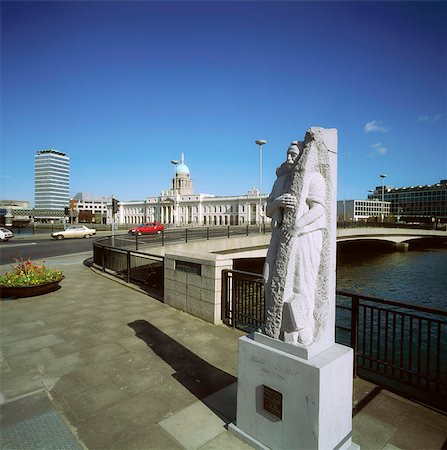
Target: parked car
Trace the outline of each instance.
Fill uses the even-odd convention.
[[[14,237],[14,235],[11,231],[6,228],[2,227],[0,227],[0,240],[3,241],[7,241],[12,238]]]
[[[96,234],[96,230],[87,227],[82,225],[74,226],[68,227],[66,230],[54,232],[50,236],[56,239],[73,238],[89,238]]]
[[[141,224],[136,227],[130,229],[129,232],[131,234],[135,234],[139,235],[146,234],[160,234],[164,229],[164,225],[158,222],[148,222],[150,223],[145,223]]]

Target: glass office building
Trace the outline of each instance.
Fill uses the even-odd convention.
[[[38,151],[35,156],[35,209],[56,210],[62,210],[69,205],[69,187],[70,165],[70,159],[66,154],[55,150],[50,149]]]
[[[405,187],[397,188],[386,186],[384,188],[383,196],[384,200],[391,203],[391,213],[403,220],[417,221],[425,218],[430,222],[434,221],[447,222],[447,180],[442,180],[438,183],[430,185]],[[377,200],[382,198],[382,186],[377,186],[374,191],[368,198]]]

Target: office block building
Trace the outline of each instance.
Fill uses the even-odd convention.
[[[70,200],[70,217],[76,217],[78,222],[102,223],[106,223],[107,211],[107,205],[111,204],[112,200],[112,196],[101,196],[93,195],[83,192],[79,192]]]
[[[447,222],[447,180],[445,179],[436,184],[419,186],[415,186],[396,188],[385,185],[383,195],[384,200],[391,203],[391,213],[397,217],[404,221],[439,222]],[[382,199],[382,186],[377,186],[371,195],[368,196],[369,199]]]
[[[68,155],[52,149],[37,151],[35,158],[35,209],[40,210],[62,210],[69,205],[69,190],[70,168],[70,161]]]
[[[372,218],[385,218],[389,216],[390,212],[390,202],[384,202],[376,200],[339,200],[337,203],[337,219],[339,222],[360,221],[366,221]]]

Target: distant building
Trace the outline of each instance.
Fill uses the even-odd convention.
[[[30,202],[25,200],[0,200],[0,224],[8,223],[9,227],[13,224],[13,220],[17,224],[18,222],[23,223],[27,223],[30,219]]]
[[[399,218],[404,221],[412,221],[431,222],[436,221],[443,222],[447,222],[447,180],[442,180],[438,183],[430,185],[395,188],[389,186],[385,186],[383,196],[385,201],[391,202],[391,212],[394,216]],[[382,186],[377,186],[372,194],[367,197],[370,199],[382,199]]]
[[[26,200],[0,200],[0,208],[3,208],[10,207],[14,209],[29,209],[30,205],[30,201]]]
[[[67,154],[51,149],[37,151],[35,158],[35,210],[46,210],[46,215],[48,215],[48,211],[63,211],[65,207],[69,207],[70,165],[70,160]]]
[[[84,222],[105,223],[107,215],[107,205],[111,204],[112,196],[95,196],[84,192],[76,194],[70,201],[70,216],[77,219],[78,222]]]
[[[184,155],[182,154],[181,163],[173,162],[176,166],[174,176],[171,182],[171,188],[161,192],[159,196],[149,197],[144,200],[130,201],[120,201],[119,210],[115,217],[116,223],[131,225],[144,222],[159,221],[166,225],[179,226],[245,225],[250,224],[257,224],[264,221],[270,224],[270,219],[264,216],[266,195],[262,195],[260,208],[260,199],[259,192],[254,188],[250,189],[247,194],[234,196],[219,196],[201,193],[193,194],[193,184],[188,166],[184,163]],[[112,211],[110,203],[107,210],[107,223],[112,223]]]
[[[342,200],[337,202],[337,218],[339,222],[360,221],[366,221],[372,218],[382,218],[382,214],[384,218],[390,215],[391,202],[384,202],[376,200]]]

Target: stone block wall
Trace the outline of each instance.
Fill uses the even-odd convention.
[[[233,269],[233,261],[225,255],[209,254],[202,254],[198,256],[194,256],[187,252],[176,252],[176,254],[165,254],[164,283],[164,302],[170,306],[188,313],[214,324],[221,324],[221,297],[222,269]],[[185,271],[185,267],[191,264],[191,272]],[[200,266],[200,274],[194,273],[194,270]]]

